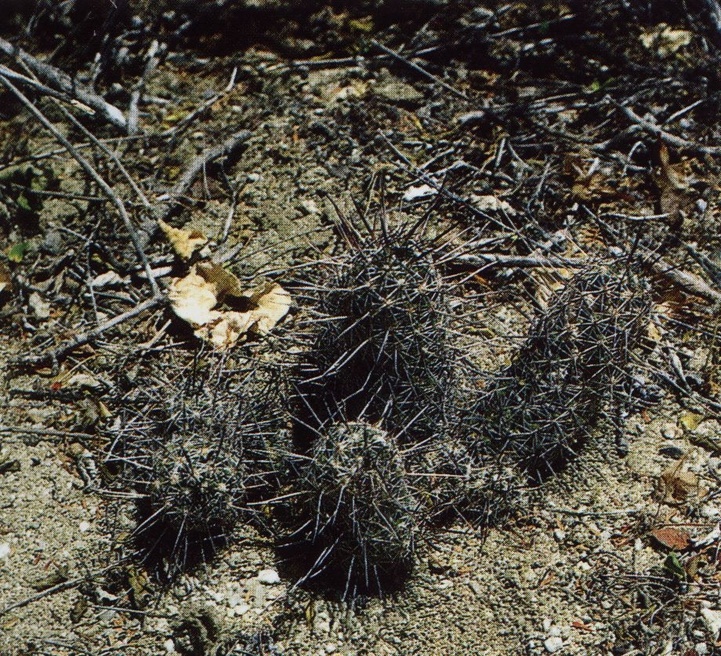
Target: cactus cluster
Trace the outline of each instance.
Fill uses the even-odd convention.
[[[212,542],[231,532],[238,522],[253,516],[248,502],[262,501],[266,527],[281,546],[302,554],[302,580],[331,582],[347,595],[380,591],[412,570],[420,536],[459,515],[488,526],[525,498],[525,492],[571,461],[586,442],[625,381],[632,350],[639,343],[650,310],[646,294],[628,272],[591,266],[574,277],[540,309],[527,337],[506,366],[481,376],[467,366],[473,354],[462,355],[452,312],[452,288],[435,263],[436,244],[388,235],[360,240],[350,252],[318,263],[296,293],[300,307],[299,332],[306,342],[287,378],[265,372],[254,363],[231,367],[222,358],[175,389],[169,380],[144,381],[130,396],[108,458],[142,499],[141,536],[152,537],[154,548],[163,530],[171,536],[170,555],[185,551],[194,542]]]

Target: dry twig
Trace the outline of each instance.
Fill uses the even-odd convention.
[[[121,110],[106,101],[101,97],[77,82],[64,72],[46,63],[40,61],[28,53],[12,44],[4,39],[0,38],[0,52],[14,59],[26,67],[45,84],[39,84],[29,78],[15,73],[12,79],[43,93],[57,97],[68,97],[79,102],[95,111],[108,122],[124,131],[129,127],[127,121]],[[7,73],[14,73],[9,69],[4,69],[0,74],[7,79],[11,76]]]

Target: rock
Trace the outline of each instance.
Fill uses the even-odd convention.
[[[410,85],[400,81],[394,80],[377,86],[373,89],[374,93],[388,101],[406,104],[417,104],[423,99],[424,95]]]
[[[721,631],[721,610],[706,608],[701,608],[700,614],[710,634],[713,641],[716,641]]]
[[[277,571],[272,569],[264,569],[259,572],[257,577],[259,582],[266,585],[274,585],[280,583],[281,580]]]
[[[10,545],[7,543],[0,543],[0,559],[6,558],[10,553],[11,551]]]
[[[672,458],[677,459],[682,458],[685,452],[684,449],[674,444],[670,443],[666,444],[659,448],[659,454]]]
[[[680,436],[680,431],[676,424],[672,422],[666,422],[661,428],[661,434],[664,438],[669,440],[676,439]]]
[[[556,636],[552,636],[544,640],[544,645],[545,648],[548,653],[555,653],[564,647],[562,638]]]

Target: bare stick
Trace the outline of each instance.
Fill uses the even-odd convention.
[[[130,310],[116,316],[88,331],[78,334],[54,349],[49,350],[37,355],[30,355],[21,357],[15,362],[27,366],[37,366],[44,363],[56,361],[76,348],[93,340],[108,330],[146,311],[160,306],[165,303],[165,298],[160,295],[147,299]]]
[[[129,135],[133,135],[137,133],[138,129],[138,122],[139,110],[138,106],[148,78],[159,62],[158,54],[159,48],[159,41],[153,40],[146,55],[146,65],[140,78],[132,89],[128,112],[127,129]]]
[[[580,268],[588,264],[588,258],[568,258],[533,256],[523,256],[507,255],[488,253],[480,253],[478,254],[461,254],[454,256],[448,259],[483,268],[497,266],[531,268],[536,267],[565,268]]]
[[[23,599],[17,602],[9,604],[0,609],[0,617],[1,617],[12,611],[26,606],[34,602],[59,592],[74,588],[86,580],[86,577],[79,577],[58,584]]]
[[[0,38],[0,52],[14,59],[24,65],[46,85],[72,98],[89,107],[100,115],[111,124],[125,131],[127,127],[127,121],[121,110],[107,102],[101,97],[77,82],[64,72],[46,63],[40,61],[28,53],[12,44],[4,39]],[[25,85],[29,79],[22,76],[14,78]],[[36,84],[30,84],[35,90],[43,91],[42,86]]]
[[[57,141],[63,145],[86,173],[90,177],[95,181],[106,196],[115,206],[129,234],[138,256],[145,270],[154,297],[160,296],[160,291],[156,281],[152,274],[151,268],[140,241],[139,237],[129,217],[122,201],[94,168],[73,146],[30,100],[6,78],[0,77],[0,82],[14,94],[46,129],[53,134]]]
[[[391,56],[409,67],[455,95],[467,101],[469,100],[468,96],[459,90],[435,76],[422,67],[406,58],[396,51],[391,49],[375,40],[370,42],[385,53]]]
[[[191,186],[199,174],[212,162],[222,156],[226,156],[230,155],[248,140],[252,134],[249,130],[242,130],[232,135],[220,144],[206,150],[194,159],[170,192],[170,198],[177,198],[184,195]]]
[[[637,115],[634,111],[627,107],[621,106],[620,108],[628,118],[649,133],[659,138],[666,143],[676,148],[694,151],[702,154],[715,155],[721,155],[721,147],[704,146],[687,140],[672,134],[662,129],[660,126]]]
[[[665,277],[687,292],[703,298],[714,303],[721,303],[721,293],[710,286],[699,276],[683,270],[663,260],[657,260],[649,264],[650,268],[657,274]]]

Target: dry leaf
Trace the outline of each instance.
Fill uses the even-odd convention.
[[[706,416],[689,411],[682,413],[679,419],[679,423],[688,431],[694,431],[700,424],[705,418]]]
[[[241,337],[249,332],[254,321],[248,312],[239,312],[233,311],[221,312],[215,311],[213,319],[207,325],[196,331],[196,335],[208,341],[216,348],[222,350],[232,347]]]
[[[674,28],[665,23],[660,23],[652,28],[644,31],[639,37],[643,46],[648,50],[654,50],[660,57],[665,58],[676,53],[683,48],[689,45],[694,37],[691,31]]]
[[[240,281],[235,275],[216,263],[212,262],[204,262],[196,264],[195,269],[206,281],[214,286],[216,296],[221,303],[225,296],[242,297],[248,295],[242,290]]]
[[[174,227],[159,219],[158,224],[177,254],[184,259],[189,259],[194,253],[205,245],[208,241],[207,237],[201,232],[196,230],[179,229]]]
[[[168,290],[168,298],[176,315],[194,327],[204,326],[214,318],[211,312],[217,303],[217,298],[214,285],[193,270],[183,278],[173,279]]]
[[[266,334],[288,313],[291,303],[290,293],[276,283],[271,283],[249,297],[255,308],[248,313],[254,318],[250,331],[261,336]]]
[[[195,334],[219,349],[229,349],[243,336],[249,333],[265,335],[288,313],[291,302],[290,294],[276,283],[265,285],[254,292],[243,292],[240,287],[240,281],[231,273],[214,263],[203,263],[193,267],[186,277],[172,280],[168,292],[168,297],[175,314],[195,328]],[[250,309],[244,311],[215,309],[225,295],[246,299]]]
[[[699,480],[697,475],[690,471],[682,469],[683,461],[679,461],[664,471],[659,478],[656,492],[657,496],[662,502],[672,504],[685,501],[690,495],[695,494],[700,497],[702,493],[699,483]]]
[[[691,540],[689,534],[682,530],[670,526],[665,528],[658,528],[651,531],[649,535],[661,545],[664,547],[674,551],[682,551],[689,547]]]

